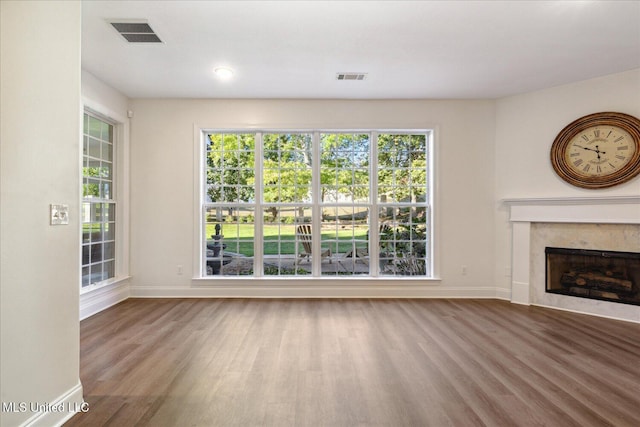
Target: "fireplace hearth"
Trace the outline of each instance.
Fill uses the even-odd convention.
[[[627,304],[640,305],[640,253],[611,251],[545,247],[546,261],[546,292],[584,298],[609,301]]]

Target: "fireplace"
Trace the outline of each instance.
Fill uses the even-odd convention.
[[[640,305],[618,303],[613,300],[606,300],[566,296],[546,291],[545,247],[568,248],[578,248],[588,250],[603,249],[624,252],[640,253],[640,195],[636,196],[537,198],[520,198],[504,199],[511,227],[511,253],[510,288],[505,290],[503,298],[510,298],[513,303],[542,306],[640,323]]]
[[[613,251],[545,247],[546,267],[546,292],[627,304],[640,305],[640,253]]]

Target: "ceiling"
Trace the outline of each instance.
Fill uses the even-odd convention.
[[[640,67],[640,1],[96,1],[84,0],[82,4],[82,68],[132,98],[164,97],[195,98],[313,98],[350,99],[497,98],[555,86]],[[108,22],[145,20],[162,40],[162,44],[128,43]],[[335,75],[340,72],[368,73],[363,81],[338,81]],[[224,82],[214,76],[213,69],[222,65],[234,70],[233,78]]]

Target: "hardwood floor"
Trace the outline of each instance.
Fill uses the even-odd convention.
[[[81,378],[89,412],[74,416],[65,426],[386,426],[640,426],[640,325],[493,300],[383,300],[131,299],[81,322]]]

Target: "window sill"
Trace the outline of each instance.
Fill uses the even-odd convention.
[[[115,278],[110,279],[91,285],[85,287],[81,287],[80,292],[80,296],[82,296],[94,292],[105,289],[105,288],[114,287],[124,282],[129,280],[131,276],[122,276]]]
[[[192,282],[195,286],[223,287],[240,286],[247,285],[258,286],[289,287],[326,286],[329,285],[334,286],[335,282],[339,282],[336,286],[410,286],[441,285],[441,279],[434,277],[369,277],[332,276],[324,277],[284,276],[262,277],[240,276],[223,276],[217,277],[209,276],[207,277],[193,277]]]

